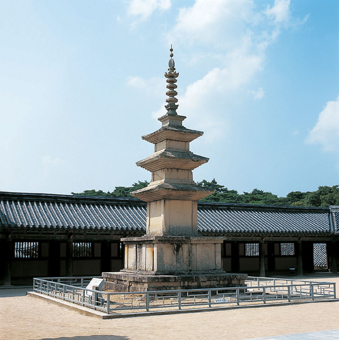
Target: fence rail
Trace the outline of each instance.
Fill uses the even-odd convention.
[[[282,304],[299,301],[310,301],[332,299],[336,299],[336,288],[335,283],[271,278],[249,277],[246,281],[246,287],[234,287],[190,289],[135,292],[117,292],[101,291],[85,288],[92,277],[61,277],[57,278],[33,278],[33,291],[42,294],[100,311],[107,314],[131,314],[151,311],[155,312],[179,310],[202,310],[208,308],[226,308],[239,306],[278,303]]]

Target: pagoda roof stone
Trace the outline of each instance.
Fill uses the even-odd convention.
[[[182,126],[162,126],[161,128],[154,132],[147,135],[142,136],[142,139],[154,144],[160,143],[165,140],[172,140],[186,142],[190,142],[199,137],[203,135],[202,131],[188,129]]]
[[[148,186],[144,188],[138,190],[131,193],[131,195],[140,199],[143,201],[149,202],[164,199],[172,199],[182,200],[197,201],[213,193],[214,191],[194,184],[176,183],[161,182],[152,185],[152,183]]]
[[[164,149],[154,153],[150,156],[136,163],[137,165],[146,169],[147,170],[152,172],[167,168],[187,170],[192,170],[207,162],[208,162],[209,158],[197,155],[189,151],[182,151],[171,149]]]

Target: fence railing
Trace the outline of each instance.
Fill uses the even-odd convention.
[[[297,280],[254,277],[249,277],[246,281],[246,287],[231,287],[151,291],[137,292],[111,292],[85,288],[93,277],[64,277],[60,278],[34,278],[32,291],[100,311],[109,314],[129,314],[147,312],[158,312],[180,310],[202,310],[208,308],[222,309],[231,307],[278,303],[284,303],[332,299],[336,299],[336,283]]]

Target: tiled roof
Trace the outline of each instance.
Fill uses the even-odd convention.
[[[0,192],[0,228],[16,228],[92,229],[111,230],[125,232],[144,232],[146,220],[146,204],[134,198],[109,198],[87,197],[64,195],[34,194]],[[198,230],[204,234],[235,235],[259,235],[263,234],[276,235],[330,235],[329,208],[280,207],[224,203],[212,203],[198,202]]]
[[[0,192],[0,226],[6,226],[28,228],[55,228],[78,229],[106,229],[120,231],[143,231],[146,218],[146,205],[136,199],[126,199],[86,198],[64,195],[25,194],[17,193],[10,194]]]
[[[339,206],[330,206],[330,208],[333,219],[332,219],[334,226],[333,225],[335,233],[339,234]]]
[[[258,235],[262,234],[275,235],[301,235],[330,234],[329,209],[309,208],[280,207],[247,205],[220,205],[203,207],[201,204],[198,215],[199,230],[203,232],[218,233],[226,233],[234,235]]]

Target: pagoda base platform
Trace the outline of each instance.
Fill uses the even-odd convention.
[[[104,290],[119,292],[157,291],[160,290],[191,289],[210,288],[233,287],[241,287],[245,286],[245,279],[247,278],[247,274],[218,272],[213,273],[203,272],[190,274],[174,275],[163,275],[141,274],[138,272],[122,272],[103,272],[102,275],[105,281]]]

